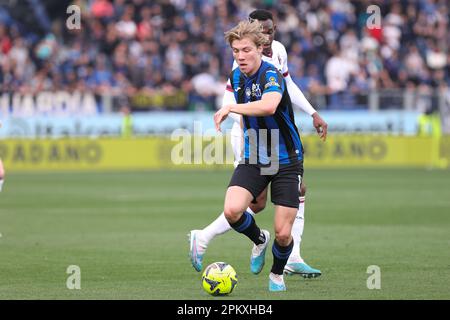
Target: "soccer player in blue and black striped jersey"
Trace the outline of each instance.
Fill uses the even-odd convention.
[[[232,228],[250,238],[254,243],[251,258],[251,271],[257,275],[262,269],[265,261],[265,253],[270,240],[270,233],[258,227],[252,215],[245,211],[252,201],[256,199],[267,186],[271,184],[271,200],[275,207],[275,238],[272,249],[274,259],[269,278],[269,291],[284,291],[286,288],[283,277],[283,271],[293,247],[292,228],[299,204],[299,185],[303,170],[303,153],[301,140],[295,124],[291,102],[283,77],[274,66],[262,60],[263,45],[268,41],[262,31],[262,25],[258,22],[244,21],[226,33],[225,38],[232,48],[234,57],[239,67],[230,74],[230,84],[234,92],[237,104],[225,105],[215,114],[214,119],[217,131],[230,112],[241,114],[243,118],[244,137],[245,145],[242,160],[233,173],[225,198],[224,215]]]
[[[274,65],[284,77],[287,88],[294,110],[296,108],[311,116],[319,137],[325,142],[327,134],[327,124],[305,97],[300,89],[294,82],[288,72],[288,55],[283,44],[275,40],[276,25],[272,12],[262,9],[256,9],[249,14],[249,21],[256,20],[261,23],[263,30],[269,41],[263,48],[262,60]],[[285,274],[293,275],[297,274],[307,278],[313,278],[321,276],[321,271],[308,265],[302,257],[301,252],[302,237],[305,224],[305,205],[306,185],[302,176],[300,187],[300,203],[291,233],[294,240],[293,249],[284,270]],[[232,229],[222,212],[217,218],[205,227],[199,230],[191,230],[188,235],[189,243],[189,255],[191,263],[195,270],[199,272],[203,269],[203,258],[209,243],[216,237],[227,232]],[[235,157],[234,168],[238,165],[242,158],[243,134],[242,116],[231,112],[229,116],[234,121],[230,134],[230,143]],[[267,187],[245,211],[253,215],[263,211],[267,201]],[[235,104],[236,100],[235,92],[231,86],[231,82],[229,78],[222,101],[222,105]],[[238,64],[234,60],[233,69],[239,68]]]

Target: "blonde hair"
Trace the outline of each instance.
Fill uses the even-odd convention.
[[[269,43],[269,39],[263,32],[263,28],[261,24],[256,20],[251,21],[246,20],[239,22],[239,24],[233,28],[225,32],[225,39],[231,47],[233,41],[237,40],[241,40],[246,37],[253,41],[257,47]]]

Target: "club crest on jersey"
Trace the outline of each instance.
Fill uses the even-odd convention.
[[[248,98],[250,98],[251,94],[251,89],[248,87],[247,87],[245,92],[246,92],[247,99]]]

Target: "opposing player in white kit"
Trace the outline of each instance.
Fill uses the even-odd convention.
[[[274,39],[276,27],[273,21],[273,17],[270,11],[262,10],[255,10],[249,16],[250,19],[258,20],[262,24],[264,32],[269,38],[270,44],[263,48],[263,60],[273,64],[285,78],[287,86],[288,92],[291,98],[292,104],[312,116],[313,120],[313,124],[321,138],[325,141],[327,133],[327,125],[317,112],[306,99],[301,91],[293,81],[288,72],[287,59],[287,53],[284,45]],[[311,267],[305,263],[300,254],[300,246],[304,225],[304,209],[306,188],[302,178],[301,180],[300,189],[300,203],[296,218],[291,233],[294,240],[294,247],[284,270],[285,274],[299,274],[306,278],[313,278],[321,275],[321,271]],[[201,230],[191,230],[188,236],[190,244],[190,256],[191,262],[195,270],[199,272],[203,269],[202,263],[204,254],[209,243],[213,238],[232,229],[222,212],[220,216],[208,226]],[[232,128],[231,135],[231,143],[233,148],[236,167],[241,158],[243,135],[241,125],[241,116],[236,114],[230,113],[230,117],[235,121]],[[265,208],[267,197],[267,188],[246,211],[251,214],[255,214],[261,211]],[[229,79],[223,100],[222,105],[227,105],[236,103]],[[235,60],[233,69],[238,67]]]

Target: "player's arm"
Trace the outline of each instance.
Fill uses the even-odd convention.
[[[281,43],[281,53],[283,62],[282,69],[283,75],[286,82],[286,86],[293,106],[298,108],[308,114],[313,118],[313,125],[318,133],[320,138],[325,142],[327,134],[327,129],[328,125],[321,117],[317,111],[312,106],[306,98],[303,93],[300,89],[295,83],[291,77],[288,71],[287,52],[284,46]]]
[[[276,111],[279,104],[283,96],[278,92],[273,91],[262,94],[261,100],[250,102],[251,103],[225,105],[214,115],[214,119],[217,131],[220,131],[220,125],[226,118],[230,113],[235,113],[248,116],[268,116],[273,115]]]
[[[292,104],[296,107],[303,111],[311,116],[318,112],[312,106],[306,98],[300,89],[295,83],[289,73],[284,77],[285,78],[289,95],[290,95]]]
[[[269,92],[262,95],[261,100],[255,101],[249,103],[241,104],[232,104],[224,107],[228,107],[230,112],[238,113],[239,114],[249,116],[266,116],[273,115],[276,111],[279,104],[281,102],[282,96],[279,92]]]
[[[326,140],[327,132],[327,127],[328,127],[327,123],[323,120],[319,114],[312,106],[298,87],[292,79],[289,73],[285,78],[289,95],[291,99],[292,104],[296,107],[300,109],[310,115],[313,119],[313,125],[315,128],[321,139]]]

